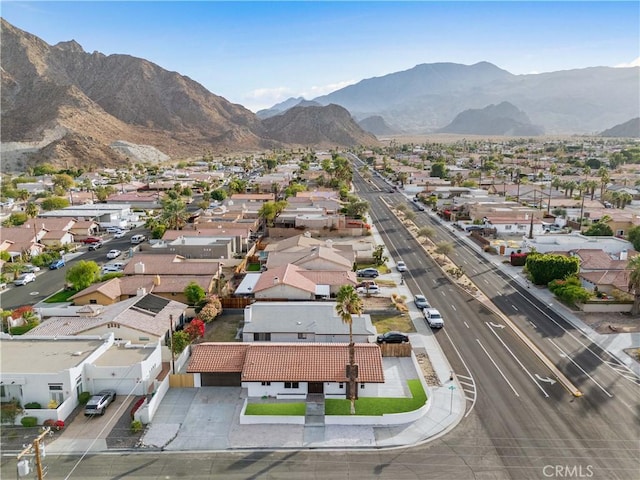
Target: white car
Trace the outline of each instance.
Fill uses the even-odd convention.
[[[113,238],[116,239],[124,237],[126,233],[125,231],[119,231],[114,234]]]
[[[115,227],[111,226],[113,227],[107,227],[106,230],[107,233],[117,233],[121,231],[122,229],[119,227]]]
[[[408,270],[404,261],[398,261],[396,265],[397,271],[400,272],[404,272]]]
[[[109,259],[113,259],[117,258],[122,254],[121,250],[113,249],[108,252],[107,257]]]
[[[368,285],[364,285],[356,288],[357,293],[366,294],[376,294],[380,293],[380,289],[378,285],[376,284],[370,284]]]
[[[25,285],[36,280],[36,276],[35,273],[23,273],[14,281],[14,285],[19,286]]]
[[[444,325],[444,321],[440,313],[437,309],[433,308],[425,308],[423,311],[426,320],[428,324],[431,328],[442,328]]]

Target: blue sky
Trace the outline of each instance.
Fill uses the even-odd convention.
[[[488,61],[514,74],[536,73],[594,66],[640,65],[640,3],[636,1],[622,2],[488,2],[480,1],[418,2],[327,2],[317,1],[295,2],[173,2],[157,1],[135,2],[33,2],[1,0],[0,15],[15,26],[39,37],[51,45],[74,38],[87,52],[97,51],[107,54],[126,54],[143,58],[196,80],[212,92],[255,111],[292,97],[303,96],[310,99],[364,79],[408,69],[421,63],[450,62],[467,64]]]

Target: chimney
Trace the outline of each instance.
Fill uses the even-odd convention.
[[[250,304],[249,306],[246,306],[244,310],[244,322],[247,323],[251,323],[252,317],[252,312]]]
[[[273,282],[274,286],[275,285],[279,283],[279,277],[275,276],[277,277],[274,277]]]
[[[626,250],[622,250],[620,253],[620,260],[624,261],[628,260],[628,251]]]
[[[153,282],[155,286],[159,286],[161,283],[161,279],[159,274],[156,274],[156,275]]]
[[[147,294],[146,289],[147,288],[141,287],[137,289],[136,294],[137,297],[141,297],[146,295]]]
[[[145,265],[143,262],[139,262],[134,265],[134,273],[137,274],[144,274],[145,272]]]

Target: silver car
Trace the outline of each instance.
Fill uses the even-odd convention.
[[[97,394],[93,395],[86,404],[84,412],[85,416],[104,415],[106,409],[116,398],[116,390],[102,390]]]

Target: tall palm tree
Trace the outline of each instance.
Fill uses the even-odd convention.
[[[629,275],[628,286],[628,291],[633,293],[634,297],[634,301],[631,312],[632,317],[640,313],[640,254],[630,259],[627,265],[627,269],[631,270]]]
[[[28,218],[33,220],[34,239],[34,243],[38,242],[37,234],[37,230],[35,217],[37,217],[39,210],[39,206],[33,202],[29,202],[26,206],[24,211]]]
[[[362,300],[352,285],[342,285],[337,294],[336,312],[341,318],[343,322],[349,326],[349,361],[348,390],[347,394],[350,401],[350,414],[355,414],[355,403],[357,387],[357,381],[355,367],[355,346],[353,340],[352,315],[362,315],[364,309]]]

